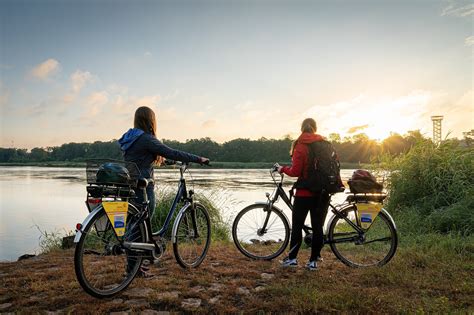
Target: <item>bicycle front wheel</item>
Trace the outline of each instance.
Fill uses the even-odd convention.
[[[253,259],[266,260],[270,260],[279,256],[285,249],[288,244],[290,235],[290,230],[288,221],[284,215],[280,210],[273,208],[268,208],[268,206],[263,204],[255,204],[247,207],[240,211],[234,221],[232,229],[232,234],[234,242],[239,251],[246,256]]]
[[[355,230],[351,223],[358,226],[357,219],[357,210],[355,206],[351,206],[341,211],[344,218],[336,217],[331,223],[329,228],[328,239],[332,250],[338,259],[348,266],[355,267],[381,266],[387,263],[394,256],[398,243],[397,231],[393,223],[384,212],[380,212],[370,227],[362,233]]]
[[[76,246],[74,260],[76,276],[80,284],[86,292],[95,297],[102,298],[113,296],[123,290],[130,284],[137,273],[145,253],[142,251],[136,251],[123,248],[121,240],[117,237],[104,209],[97,213],[83,229],[79,242]],[[127,229],[125,234],[121,239],[131,242],[143,242],[146,240],[145,227],[143,223],[137,224],[135,220],[138,215],[138,211],[130,205],[127,217]]]
[[[195,202],[193,207],[188,207],[178,219],[175,231],[173,247],[175,258],[179,265],[184,268],[194,268],[199,266],[205,258],[210,244],[211,232],[210,220],[208,212],[204,206]]]

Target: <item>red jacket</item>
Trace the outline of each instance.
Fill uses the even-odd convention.
[[[306,178],[308,171],[308,157],[309,153],[308,148],[308,144],[312,143],[316,141],[321,141],[325,139],[317,134],[303,132],[299,137],[293,151],[292,160],[292,166],[282,166],[282,173],[292,177],[299,177]],[[296,190],[295,196],[303,197],[307,197],[314,196],[314,193],[306,189],[301,188]]]

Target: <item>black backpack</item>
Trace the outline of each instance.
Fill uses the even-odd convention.
[[[309,152],[308,159],[309,164],[308,169],[307,178],[300,177],[294,185],[295,188],[304,188],[314,192],[325,192],[331,194],[344,191],[344,186],[341,179],[340,172],[340,163],[336,152],[333,146],[330,142],[325,140],[321,141],[318,141],[308,144],[308,148]]]

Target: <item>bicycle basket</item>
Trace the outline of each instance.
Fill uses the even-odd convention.
[[[90,184],[110,186],[136,186],[138,180],[140,176],[139,169],[135,163],[109,159],[96,159],[86,161],[86,171],[87,183]]]

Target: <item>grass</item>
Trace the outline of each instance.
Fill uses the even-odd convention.
[[[219,240],[228,241],[230,238],[229,224],[223,221],[220,211],[219,203],[222,204],[223,200],[219,200],[218,194],[216,190],[211,189],[204,193],[198,193],[194,196],[194,200],[202,204],[207,210],[209,214],[211,223],[211,235],[213,240]],[[152,219],[153,232],[159,230],[163,225],[174,200],[177,188],[168,186],[162,186],[156,193],[157,204]],[[180,202],[175,212],[170,225],[166,234],[167,238],[170,239],[172,226],[178,212],[182,205]]]
[[[0,303],[10,305],[1,311],[31,313],[50,311],[60,311],[64,313],[98,313],[105,314],[115,311],[126,311],[139,312],[146,309],[160,311],[182,312],[197,311],[201,313],[277,313],[288,311],[295,313],[323,312],[370,313],[472,313],[474,309],[474,296],[472,247],[463,246],[464,242],[457,235],[450,236],[437,234],[418,239],[402,238],[402,246],[389,264],[381,268],[365,268],[355,269],[347,267],[337,260],[327,247],[322,252],[324,260],[317,272],[308,272],[303,267],[282,269],[277,261],[254,261],[244,257],[228,242],[214,241],[204,262],[198,269],[184,271],[177,265],[169,250],[159,265],[152,265],[151,270],[156,276],[151,279],[136,279],[128,289],[114,298],[103,300],[94,299],[82,291],[74,276],[71,250],[51,253],[17,263],[1,263]],[[190,298],[199,299],[202,304],[196,309],[186,307],[182,302]],[[309,257],[309,250],[302,250],[298,258],[301,266]]]
[[[448,233],[452,231],[457,231],[467,235],[474,231],[474,147],[464,148],[449,142],[436,146],[429,141],[422,141],[415,145],[407,154],[396,157],[385,156],[380,165],[381,169],[388,170],[391,174],[388,183],[389,194],[388,205],[389,212],[402,214],[413,220],[407,226],[415,227],[421,232],[435,232]]]
[[[50,232],[41,230],[41,229],[38,225],[34,225],[40,233],[39,241],[40,253],[45,254],[55,251],[60,251],[63,247],[63,238],[66,237],[76,234],[72,231],[65,231],[67,230],[60,231],[56,231]]]

